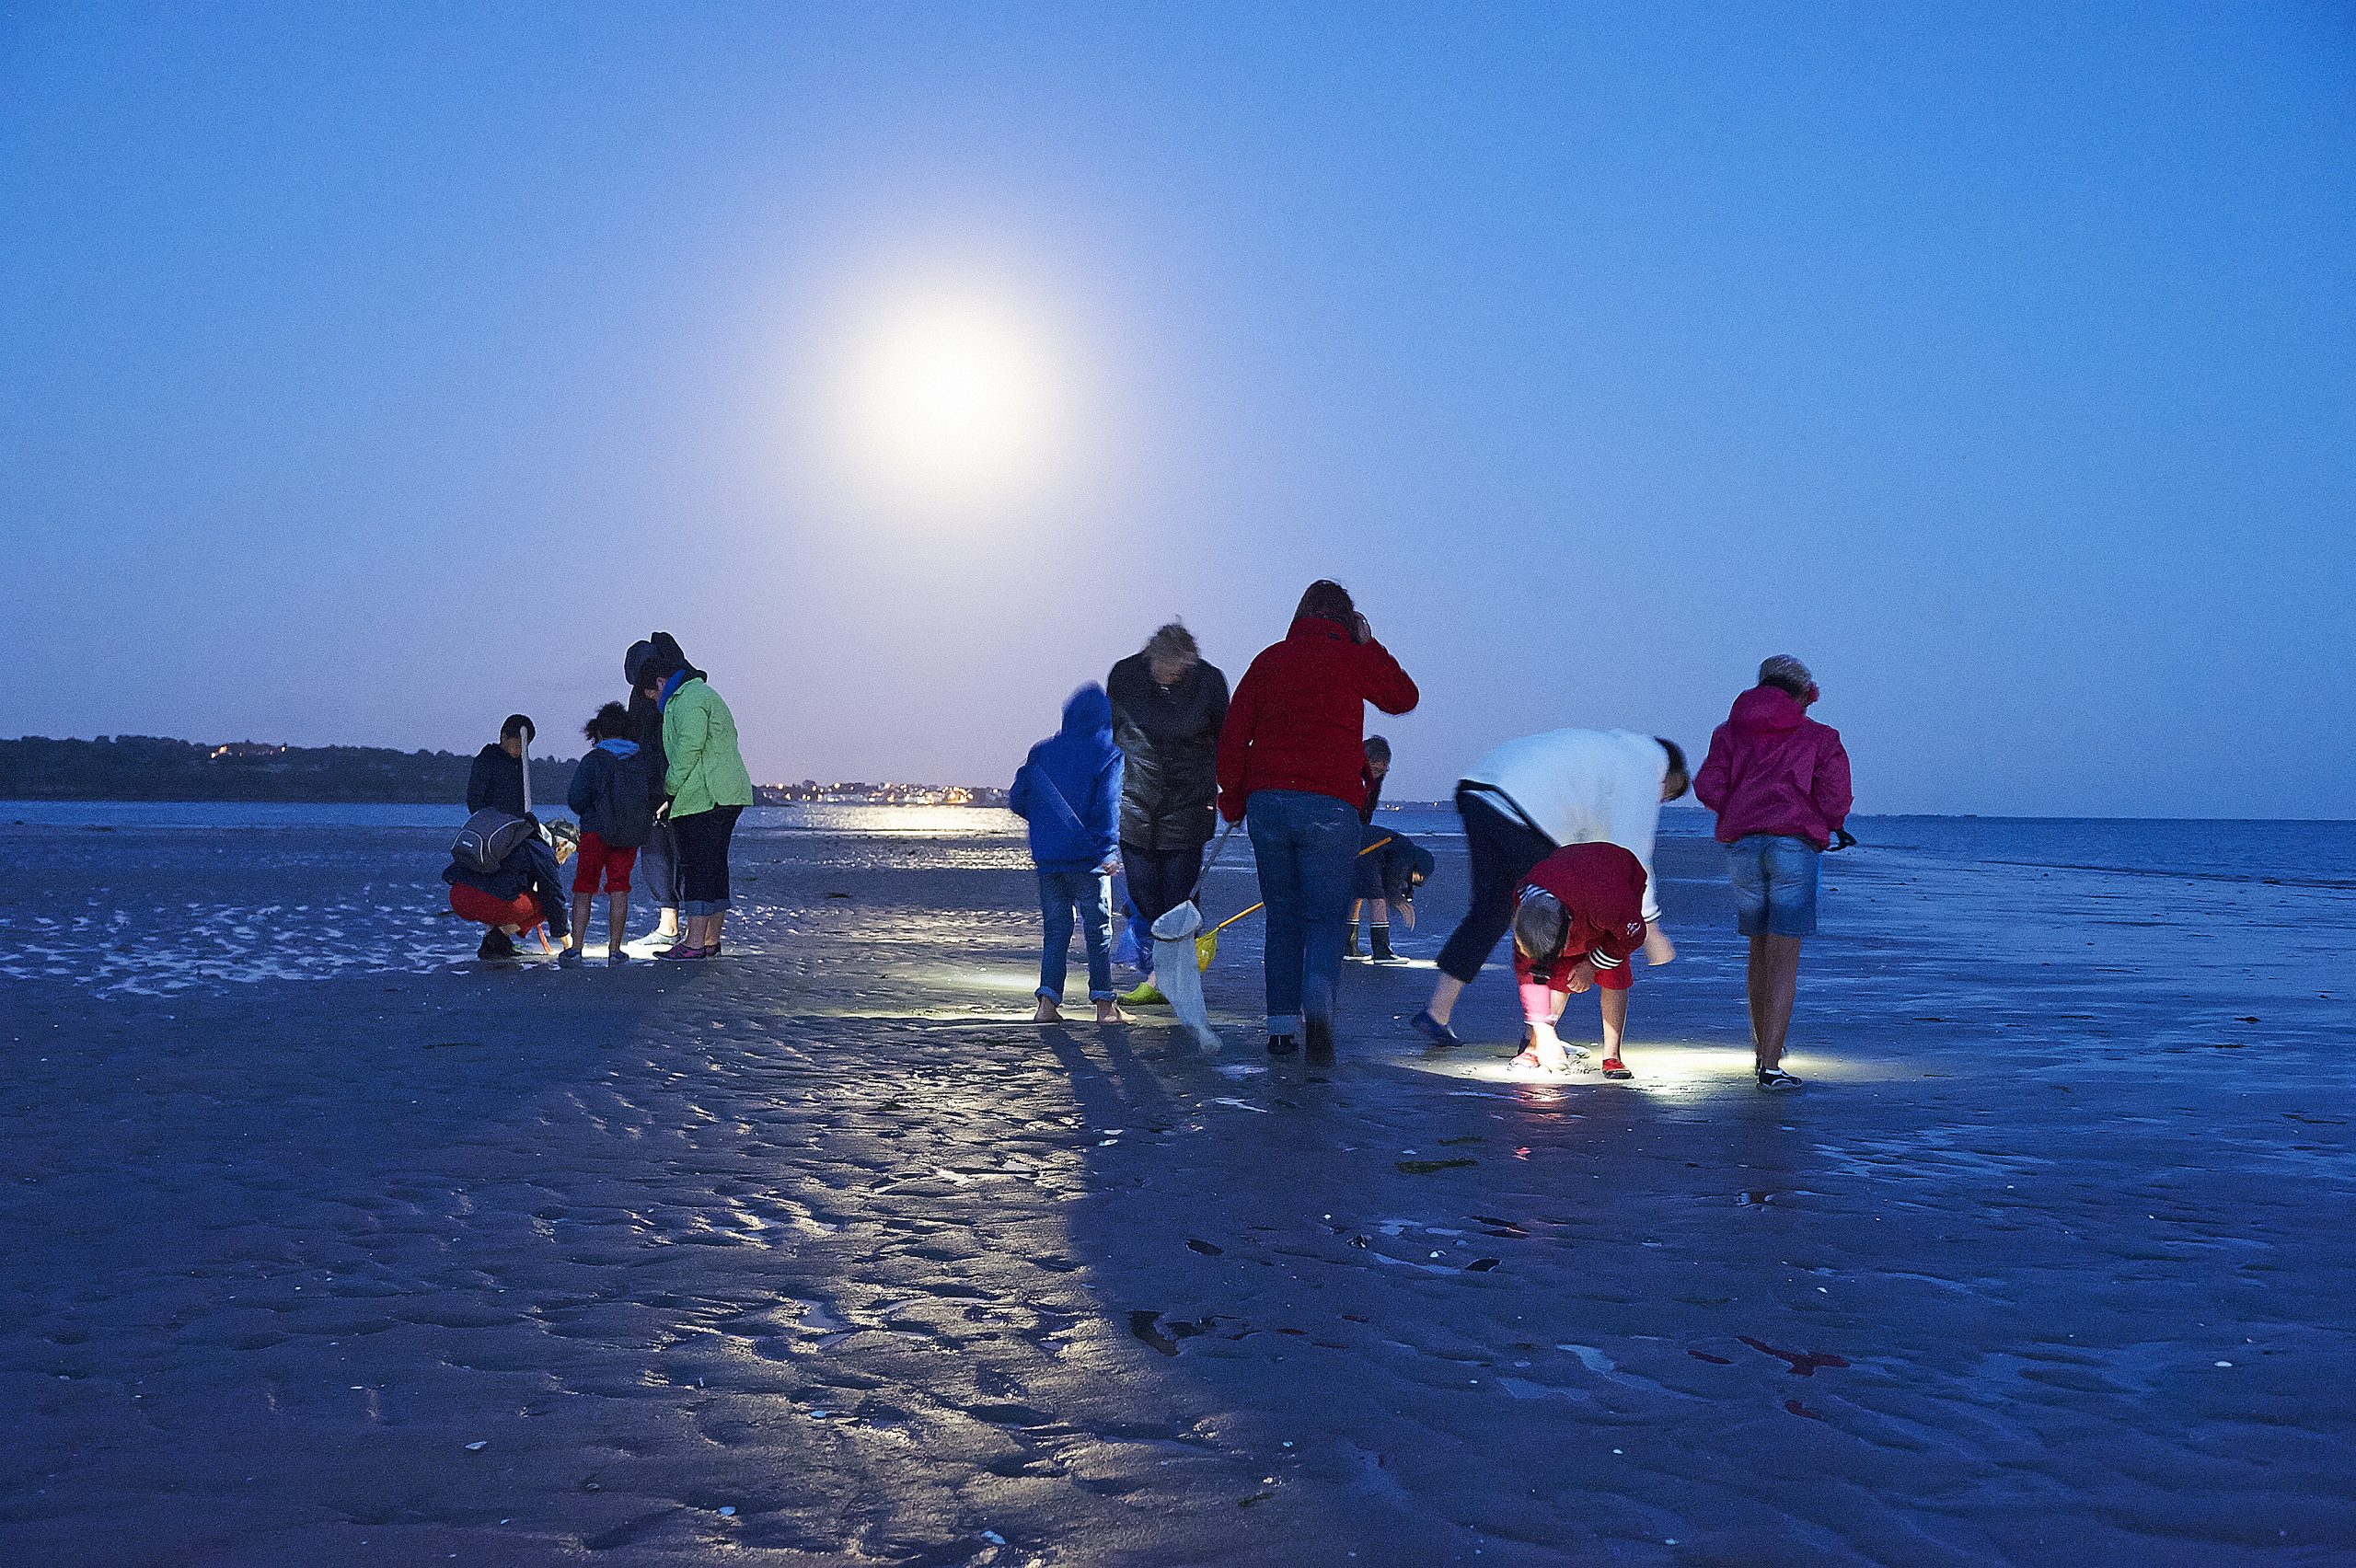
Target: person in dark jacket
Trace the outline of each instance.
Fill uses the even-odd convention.
[[[1123,755],[1113,740],[1111,706],[1103,687],[1091,683],[1078,689],[1067,702],[1058,733],[1033,747],[1009,792],[1009,808],[1027,821],[1029,844],[1038,873],[1045,931],[1035,1022],[1057,1022],[1076,905],[1083,920],[1091,999],[1098,1023],[1126,1022],[1111,983],[1111,875],[1118,867],[1117,813],[1122,794]]]
[[[560,957],[562,967],[579,966],[592,904],[602,881],[608,905],[608,966],[624,964],[631,869],[651,829],[663,790],[641,746],[629,737],[631,721],[621,703],[609,701],[584,725],[584,736],[593,744],[575,768],[567,799],[580,824],[578,857],[572,886],[572,939]]]
[[[1391,916],[1405,929],[1415,929],[1414,892],[1428,880],[1437,865],[1433,855],[1395,828],[1369,825],[1362,829],[1362,847],[1357,864],[1356,896],[1346,950],[1348,956],[1357,957],[1357,923],[1360,907],[1370,905],[1369,958],[1374,963],[1401,963],[1407,962],[1393,951],[1390,938]]]
[[[1374,904],[1373,919],[1369,930],[1369,956],[1374,963],[1397,962],[1390,944],[1388,890],[1392,880],[1386,870],[1393,835],[1373,827],[1373,821],[1393,755],[1386,736],[1373,735],[1366,739],[1364,776],[1367,794],[1359,813],[1365,827],[1355,872],[1354,895],[1345,942],[1345,956],[1358,957],[1357,925],[1365,904]],[[1413,913],[1411,902],[1403,912],[1403,923],[1412,929]]]
[[[512,713],[502,723],[498,743],[483,746],[471,767],[467,792],[467,807],[469,814],[486,809],[497,809],[516,816],[527,816],[522,762],[525,748],[536,736],[536,728],[527,715]]]
[[[698,678],[709,678],[687,661],[676,639],[669,632],[656,631],[648,639],[633,643],[625,654],[625,676],[630,691],[628,709],[631,726],[629,737],[638,744],[658,782],[665,777],[668,763],[662,742],[661,706],[641,689],[643,674],[652,667],[687,668]],[[676,838],[666,814],[658,814],[641,848],[635,870],[637,882],[647,891],[658,911],[657,941],[668,945],[680,937],[680,900]]]
[[[1286,639],[1259,653],[1235,689],[1217,756],[1220,814],[1231,823],[1248,819],[1266,913],[1264,966],[1268,1015],[1268,1050],[1280,1055],[1296,1048],[1295,1032],[1305,1020],[1311,1054],[1321,1058],[1332,1053],[1334,1002],[1367,791],[1364,704],[1395,715],[1412,710],[1420,699],[1415,685],[1378,640],[1341,584],[1321,580],[1305,592]]]
[[[1152,921],[1194,896],[1202,870],[1203,852],[1217,823],[1217,750],[1230,698],[1224,673],[1202,660],[1195,640],[1184,625],[1174,621],[1158,629],[1141,651],[1115,663],[1106,681],[1114,738],[1125,758],[1119,820],[1119,850],[1129,893],[1143,983],[1121,1000],[1134,1005],[1163,1002],[1152,981]]]

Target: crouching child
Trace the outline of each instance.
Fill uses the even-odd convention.
[[[513,959],[518,955],[512,938],[545,922],[555,940],[565,940],[569,929],[557,850],[541,837],[527,818],[513,818],[504,836],[514,838],[493,869],[486,870],[455,855],[442,878],[449,887],[449,907],[461,918],[488,928],[476,956],[486,961]]]

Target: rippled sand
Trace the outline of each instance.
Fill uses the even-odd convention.
[[[0,838],[0,963],[10,1070],[0,1083],[0,1562],[44,1563],[1819,1563],[2338,1562],[2356,1554],[2356,1206],[2347,892],[1860,855],[1837,865],[1805,977],[1793,1099],[1748,1087],[1738,958],[1705,845],[1664,852],[1680,963],[1637,981],[1632,1085],[1507,1078],[1508,987],[1487,977],[1460,1016],[1492,1043],[1434,1058],[1400,1034],[1430,974],[1350,966],[1344,1059],[1327,1073],[1259,1055],[1252,939],[1227,942],[1209,990],[1229,1049],[1206,1056],[1168,1027],[1025,1026],[1036,913],[1013,842],[757,833],[744,842],[731,956],[710,969],[483,969],[440,905],[433,832],[146,833],[18,828]],[[1451,851],[1409,951],[1434,951],[1462,886]],[[1242,866],[1219,871],[1213,908],[1250,902]]]

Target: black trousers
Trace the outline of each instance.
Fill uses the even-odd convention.
[[[1149,923],[1192,896],[1199,881],[1204,850],[1201,845],[1172,850],[1153,850],[1124,842],[1119,848],[1129,896],[1137,914]]]
[[[1132,927],[1138,947],[1140,970],[1151,974],[1154,942],[1149,928],[1152,921],[1194,896],[1201,876],[1204,847],[1201,844],[1179,849],[1155,850],[1125,842],[1120,847],[1124,874],[1134,916]]]
[[[1515,892],[1527,874],[1556,848],[1553,841],[1515,813],[1500,807],[1498,795],[1478,787],[1460,782],[1454,798],[1465,830],[1470,864],[1471,899],[1468,911],[1439,953],[1438,968],[1469,986],[1511,926]]]
[[[710,916],[725,910],[729,905],[730,887],[728,859],[730,841],[743,807],[735,805],[721,805],[705,812],[670,818],[676,844],[683,912],[690,916]]]

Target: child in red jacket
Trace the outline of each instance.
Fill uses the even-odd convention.
[[[1611,842],[1592,842],[1560,847],[1532,869],[1518,891],[1512,928],[1516,969],[1527,1026],[1526,1044],[1513,1065],[1561,1072],[1570,1064],[1554,1028],[1570,995],[1599,986],[1618,990],[1629,986],[1630,959],[1644,942],[1646,872],[1634,853]],[[1620,1079],[1632,1076],[1616,1055],[1602,1062],[1604,1076]]]

